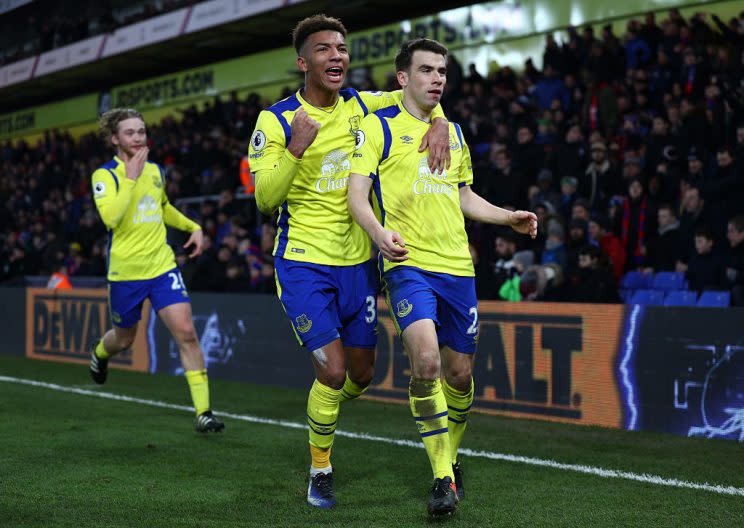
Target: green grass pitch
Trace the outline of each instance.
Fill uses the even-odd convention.
[[[292,526],[376,527],[429,526],[425,511],[431,471],[423,449],[337,436],[332,459],[336,473],[337,509],[317,511],[305,505],[308,458],[306,430],[225,418],[226,433],[207,436],[194,433],[190,412],[0,381],[0,527],[213,527]],[[667,486],[474,456],[464,456],[466,497],[455,516],[441,524],[468,527],[621,527],[744,526],[744,496]],[[744,446],[731,441],[688,439],[668,435],[626,432],[472,414],[463,447],[475,450],[523,456],[694,482],[744,488]],[[99,389],[90,382],[86,367],[0,356],[0,375],[188,406],[187,385],[182,378],[111,371],[108,384]],[[305,415],[306,391],[210,380],[214,411],[301,423]],[[338,429],[394,439],[418,440],[407,406],[357,400],[343,405]]]

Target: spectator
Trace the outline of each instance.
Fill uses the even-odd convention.
[[[551,263],[559,265],[561,269],[565,269],[567,265],[567,251],[565,245],[565,234],[563,226],[559,222],[555,221],[550,222],[547,231],[547,238],[541,258],[541,264],[549,264]]]
[[[695,244],[695,254],[691,257],[686,274],[690,289],[697,291],[699,293],[705,290],[720,290],[724,288],[725,262],[721,255],[713,251],[714,247],[714,236],[709,227],[701,226],[695,232],[694,242]]]
[[[621,239],[626,255],[625,269],[634,269],[645,262],[647,236],[649,235],[648,215],[653,213],[649,208],[649,204],[644,192],[643,185],[640,179],[634,177],[628,185],[628,193],[623,204]]]
[[[684,265],[695,252],[695,234],[698,228],[705,226],[713,231],[714,235],[718,232],[719,221],[717,213],[706,206],[706,202],[702,197],[699,188],[694,186],[688,188],[685,192],[682,206],[683,210],[680,221],[681,257],[677,266],[677,271],[687,271]]]
[[[744,306],[744,215],[740,215],[730,220],[728,224],[727,236],[730,246],[729,254],[726,259],[726,263],[724,284],[726,288],[731,290],[731,304],[735,306]]]
[[[495,250],[496,262],[493,263],[480,273],[476,281],[477,297],[484,299],[499,299],[498,292],[503,284],[514,276],[515,272],[513,259],[516,252],[516,238],[510,233],[506,232],[502,232],[495,238]]]
[[[530,202],[530,210],[534,211],[538,204],[549,204],[552,212],[555,212],[559,206],[561,198],[559,194],[553,188],[553,173],[548,169],[544,169],[540,171],[537,180],[537,190],[531,195]]]
[[[610,196],[618,191],[618,176],[607,157],[607,148],[604,142],[598,141],[591,144],[591,161],[581,177],[579,184],[579,194],[588,199],[591,212],[603,211],[606,206]]]
[[[676,262],[682,260],[682,247],[680,229],[680,223],[673,207],[668,204],[662,204],[657,210],[658,226],[657,236],[649,240],[647,247],[647,259],[646,263],[650,270],[655,272],[664,271],[675,271],[676,267]]]
[[[569,300],[575,302],[598,303],[616,303],[620,301],[613,276],[607,265],[606,257],[598,247],[593,245],[585,245],[579,253],[578,271],[572,279],[573,283]]]
[[[578,124],[573,124],[567,129],[563,142],[558,145],[552,157],[551,165],[553,166],[553,171],[561,178],[565,176],[578,176],[584,171],[586,160],[586,150],[583,135]]]
[[[593,245],[597,245],[608,258],[608,262],[611,268],[616,283],[618,283],[624,272],[626,260],[626,251],[621,241],[609,228],[609,220],[605,217],[601,216],[596,218],[591,219],[588,224],[588,232],[589,240]]]
[[[559,211],[564,218],[570,218],[572,213],[573,205],[577,198],[577,180],[573,177],[564,177],[561,181],[561,201]]]

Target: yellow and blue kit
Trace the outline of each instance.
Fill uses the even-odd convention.
[[[377,217],[385,228],[400,233],[405,243],[408,259],[402,262],[390,262],[380,258],[380,265],[391,311],[400,332],[413,322],[422,319],[431,319],[436,323],[440,345],[447,345],[458,352],[471,353],[475,351],[478,331],[474,273],[460,202],[459,188],[472,185],[473,177],[470,155],[459,125],[450,122],[451,167],[440,174],[429,169],[427,154],[417,152],[421,139],[429,128],[429,123],[414,117],[401,103],[375,112],[362,121],[356,149],[352,157],[351,173],[369,176],[373,181],[373,203]]]
[[[351,218],[346,201],[351,156],[356,143],[359,124],[368,113],[387,106],[400,99],[400,92],[359,92],[351,88],[342,90],[334,107],[318,108],[305,101],[300,92],[280,101],[260,113],[249,147],[249,160],[256,177],[256,198],[259,208],[265,212],[279,210],[277,235],[274,248],[277,291],[300,342],[311,351],[340,337],[346,346],[374,347],[376,342],[376,313],[373,309],[378,289],[375,269],[370,263],[371,244],[366,234]],[[319,134],[300,159],[294,157],[287,148],[291,140],[291,122],[299,108],[304,108],[310,117],[320,123]]]
[[[156,163],[146,162],[137,181],[127,178],[125,164],[120,158],[115,158],[96,170],[92,176],[93,199],[109,234],[108,260],[109,300],[113,324],[122,327],[131,327],[139,321],[143,300],[149,297],[156,311],[178,302],[188,302],[189,298],[176,264],[173,252],[166,242],[166,225],[191,233],[200,229],[199,225],[187,218],[169,203],[165,191],[165,179],[163,170]]]

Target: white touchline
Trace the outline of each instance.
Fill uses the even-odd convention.
[[[601,468],[587,465],[562,463],[547,459],[467,449],[460,449],[459,453],[466,456],[511,462],[571,471],[607,478],[613,478],[678,488],[706,491],[724,495],[744,496],[744,488],[704,483],[700,483],[648,474]],[[194,413],[193,407],[85,389],[26,379],[4,376],[0,376],[0,382],[15,383],[75,394],[96,397]],[[424,448],[421,442],[336,430],[335,435],[343,437],[359,439],[405,447]],[[298,429],[307,429],[306,425],[301,423],[216,411],[216,415],[242,421]]]

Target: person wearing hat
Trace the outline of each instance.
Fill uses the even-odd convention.
[[[548,169],[542,169],[539,173],[537,179],[537,192],[531,195],[530,202],[530,210],[534,210],[537,205],[541,203],[548,203],[553,211],[557,210],[561,201],[561,197],[553,188],[553,173]]]
[[[550,220],[547,231],[547,238],[541,258],[541,263],[544,264],[554,263],[559,265],[565,269],[567,262],[567,254],[565,244],[565,233],[564,226],[556,220]]]
[[[565,218],[570,218],[572,210],[573,204],[577,198],[577,178],[570,176],[566,176],[561,179],[561,201],[559,207],[560,214]]]
[[[695,146],[694,146],[689,149],[687,159],[688,163],[687,166],[687,173],[685,177],[685,181],[692,186],[699,186],[703,184],[705,180],[704,165],[704,157],[701,149]]]
[[[589,201],[589,207],[592,212],[603,211],[606,206],[608,198],[613,192],[617,179],[617,171],[611,164],[607,155],[607,148],[604,142],[600,141],[596,141],[591,144],[590,151],[590,162],[579,180],[579,184],[578,193]]]
[[[634,156],[627,156],[624,161],[623,168],[623,182],[626,187],[632,180],[636,179],[640,179],[642,176],[642,166],[641,161],[638,157]]]

